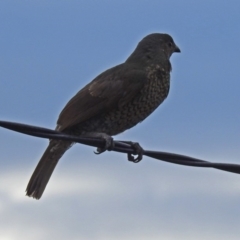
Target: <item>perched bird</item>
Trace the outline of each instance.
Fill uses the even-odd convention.
[[[105,148],[101,149],[98,148],[98,154],[112,147],[112,136],[120,133],[134,126],[145,119],[148,116],[162,103],[169,93],[171,64],[169,60],[173,52],[180,52],[180,50],[174,42],[171,36],[167,34],[153,33],[143,38],[139,43],[134,51],[125,62],[103,72],[83,88],[69,101],[60,114],[57,124],[56,130],[62,132],[78,136],[103,138],[106,142]],[[73,143],[68,141],[56,140],[50,140],[49,145],[44,153],[31,177],[26,190],[26,195],[37,199],[41,198],[47,184],[56,165],[66,150],[70,148]],[[141,157],[132,160],[138,163]],[[140,154],[141,147],[136,150]]]

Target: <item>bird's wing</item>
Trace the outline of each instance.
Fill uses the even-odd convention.
[[[60,114],[59,118],[57,122],[58,127],[56,128],[60,131],[85,121],[99,114],[109,111],[114,108],[121,108],[133,98],[140,91],[147,79],[146,75],[144,71],[138,68],[128,64],[121,64],[104,72],[98,76],[91,82],[82,89],[69,101]]]

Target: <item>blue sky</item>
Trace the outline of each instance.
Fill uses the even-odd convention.
[[[145,149],[174,152],[217,162],[230,162],[240,164],[240,151],[239,147],[240,127],[239,95],[240,83],[240,28],[239,1],[168,1],[62,1],[9,1],[0,2],[0,119],[53,128],[61,110],[70,98],[81,88],[101,72],[124,61],[134,49],[136,45],[145,35],[155,32],[169,33],[181,50],[181,54],[175,54],[171,57],[172,67],[170,94],[165,102],[147,119],[136,127],[117,136],[116,139],[138,141]],[[0,239],[8,240],[23,239],[84,239],[88,240],[143,239],[187,239],[239,239],[240,229],[240,176],[212,169],[199,169],[174,165],[151,159],[146,157],[138,164],[129,163],[125,155],[108,152],[98,156],[93,153],[94,149],[86,146],[76,145],[63,156],[53,175],[41,200],[37,201],[25,196],[24,192],[28,181],[47,144],[47,140],[34,138],[0,128],[0,164],[1,168],[0,181]]]

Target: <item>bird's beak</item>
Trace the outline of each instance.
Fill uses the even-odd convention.
[[[180,53],[181,52],[178,46],[176,44],[175,46],[175,51],[173,52],[177,52]]]

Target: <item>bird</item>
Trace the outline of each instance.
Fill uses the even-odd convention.
[[[170,35],[165,33],[153,33],[144,37],[137,45],[135,49],[125,62],[109,69],[103,72],[84,87],[73,96],[60,113],[56,126],[56,130],[60,132],[76,136],[100,138],[105,140],[105,147],[97,149],[97,153],[101,153],[106,150],[110,150],[113,144],[113,140],[112,136],[119,134],[141,122],[146,118],[165,100],[168,95],[170,86],[170,73],[172,69],[170,61],[170,58],[173,53],[178,53],[181,51]],[[42,156],[30,179],[26,189],[26,195],[36,199],[40,199],[55,168],[59,160],[62,156],[74,143],[70,141],[56,140],[52,139]],[[133,144],[136,148],[136,152],[140,156],[136,159],[129,157],[130,161],[137,162],[141,160],[141,147],[137,144]]]

